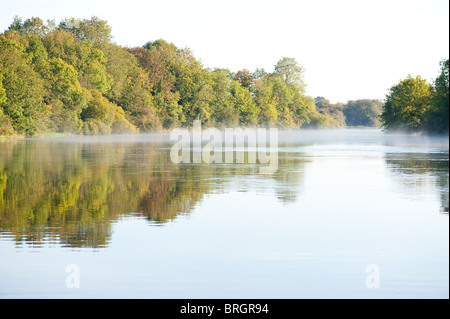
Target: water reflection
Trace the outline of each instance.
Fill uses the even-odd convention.
[[[431,152],[409,153],[386,153],[385,157],[386,165],[396,178],[399,185],[406,189],[407,192],[416,197],[439,194],[441,206],[441,212],[449,213],[449,153],[448,152]]]
[[[134,214],[145,216],[152,224],[161,225],[173,219],[180,214],[188,214],[202,199],[205,194],[223,192],[230,190],[268,192],[273,194],[280,200],[287,203],[295,200],[302,182],[305,159],[301,154],[280,154],[278,171],[272,175],[258,175],[258,164],[209,164],[174,164],[170,161],[169,146],[165,140],[156,138],[156,142],[142,141],[121,141],[120,137],[113,141],[96,137],[82,141],[65,139],[4,141],[0,143],[0,236],[9,237],[19,245],[28,245],[37,247],[50,243],[71,247],[90,247],[97,248],[107,246],[112,234],[112,223],[125,215]]]
[[[375,152],[383,162],[383,156],[391,178],[401,186],[401,193],[419,199],[423,196],[440,196],[441,212],[449,212],[449,167],[448,150],[439,146],[438,152],[428,148],[421,149],[414,141],[390,139],[388,144],[379,132],[363,132],[340,131],[335,134],[326,133],[284,134],[279,150],[278,170],[272,175],[259,174],[259,164],[172,164],[169,154],[171,143],[164,135],[95,137],[48,139],[12,140],[0,142],[0,237],[9,237],[19,245],[39,246],[51,244],[69,247],[89,247],[98,248],[108,246],[112,233],[112,224],[123,217],[132,214],[145,217],[151,225],[162,225],[182,214],[188,214],[201,202],[205,195],[232,191],[247,192],[273,196],[285,204],[296,202],[302,193],[308,163],[318,156],[322,159],[343,158],[334,156],[351,154],[363,160],[371,157]]]

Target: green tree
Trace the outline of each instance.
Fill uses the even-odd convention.
[[[4,77],[1,73],[0,75],[0,105],[6,101],[6,91],[3,87],[3,82],[2,84]]]
[[[81,118],[84,122],[83,130],[85,134],[90,134],[95,135],[99,134],[120,133],[132,133],[137,131],[135,126],[125,119],[125,114],[122,108],[109,101],[98,91],[94,89],[87,91],[86,93],[88,97],[88,103],[86,108],[81,112]]]
[[[256,124],[257,122],[259,111],[254,102],[250,93],[246,88],[241,86],[241,84],[237,81],[233,81],[231,84],[231,94],[233,98],[233,102],[235,106],[235,109],[239,112],[240,118],[240,125],[247,126],[251,126]]]
[[[104,56],[103,52],[98,49],[90,47],[90,51],[85,65],[81,70],[80,75],[80,83],[82,83],[83,87],[96,89],[104,94],[106,94],[111,88],[112,77],[108,73],[107,75],[105,64],[107,60]]]
[[[323,97],[318,97],[314,98],[308,97],[304,97],[308,102],[309,100],[308,107],[304,108],[303,113],[306,113],[303,118],[302,128],[315,129],[340,128],[339,127],[345,126],[345,121],[344,116],[342,112],[342,103],[332,104],[331,105],[330,101]]]
[[[51,109],[51,118],[55,127],[54,129],[59,132],[68,132],[77,133],[81,131],[82,123],[79,116],[86,105],[86,97],[78,80],[78,73],[73,66],[68,64],[59,58],[51,58],[41,70],[41,75],[45,81],[45,85],[47,89],[46,100]]]
[[[278,119],[278,113],[274,97],[273,90],[273,82],[262,79],[256,79],[253,86],[254,99],[258,109],[260,110],[259,117],[259,124],[268,126],[272,126],[276,124]]]
[[[314,125],[340,125],[343,121],[342,104],[315,107],[314,98],[305,95],[304,70],[295,59],[285,57],[276,63],[273,73],[268,73],[263,69],[258,69],[254,72],[244,69],[234,73],[226,69],[209,70],[195,57],[189,48],[180,48],[162,39],[148,42],[142,47],[128,49],[112,43],[112,33],[107,21],[94,17],[87,19],[66,18],[57,25],[54,21],[32,17],[24,21],[16,16],[6,32],[1,36],[0,51],[1,75],[0,98],[2,134],[18,133],[31,135],[43,130],[92,134],[143,131],[192,125],[192,121],[198,119],[205,125],[250,126],[257,125],[291,127]]]
[[[313,129],[324,129],[335,128],[339,127],[339,123],[334,119],[330,116],[320,113],[316,111],[312,111],[308,114],[309,120],[309,121],[305,123],[302,127],[302,128]]]
[[[449,132],[449,59],[440,62],[441,70],[439,76],[435,79],[434,86],[435,91],[433,95],[432,100],[431,106],[424,115],[425,119],[425,128],[429,133],[448,134]]]
[[[13,21],[11,25],[9,26],[8,31],[14,31],[18,32],[22,34],[32,35],[42,37],[48,32],[49,28],[42,19],[35,17],[30,18],[22,22],[22,18],[15,16]]]
[[[115,44],[108,43],[99,46],[107,59],[105,65],[106,71],[112,78],[111,88],[105,95],[110,101],[121,107],[124,111],[127,118],[142,132],[158,129],[162,126],[156,112],[153,97],[151,93],[152,89],[148,74],[144,69],[140,67],[137,58],[126,49]]]
[[[217,69],[210,73],[211,83],[213,91],[213,97],[210,103],[211,112],[213,113],[213,120],[215,125],[219,125],[231,127],[239,125],[239,111],[236,109],[233,97],[231,93],[231,85],[232,81],[230,75],[231,71],[224,69]]]
[[[193,120],[200,119],[204,124],[209,123],[210,117],[211,116],[210,103],[212,99],[211,88],[207,70],[206,71],[200,61],[196,60],[192,53],[189,49],[185,48],[177,51],[177,59],[169,61],[172,62],[167,66],[175,78],[174,88],[180,95],[179,103],[181,106],[185,117],[185,121],[189,126]]]
[[[59,58],[75,68],[79,75],[80,84],[84,87],[91,89],[96,89],[105,94],[111,89],[112,77],[107,74],[105,64],[107,60],[100,49],[93,47],[92,43],[85,41],[77,41],[73,34],[62,30],[56,30],[42,39],[48,53],[49,58]]]
[[[42,63],[48,59],[48,54],[42,41],[40,37],[33,35],[27,37],[27,43],[26,52],[30,55],[32,59],[31,64],[34,68],[36,70],[38,70]]]
[[[169,43],[163,40],[158,40],[153,42],[149,42],[142,48],[133,48],[129,51],[135,55],[140,65],[147,73],[149,82],[152,84],[151,92],[153,96],[153,101],[156,109],[157,115],[161,120],[163,126],[167,128],[179,126],[181,123],[185,122],[185,118],[181,104],[179,102],[181,97],[180,92],[175,89],[177,60],[179,59],[179,52],[175,45]]]
[[[10,40],[4,35],[0,35],[0,75],[2,78],[2,84],[6,97],[1,105],[2,111],[4,115],[11,119],[14,130],[20,134],[33,135],[43,128],[44,122],[47,117],[47,113],[43,103],[43,95],[44,91],[42,78],[35,72],[30,64],[32,60],[30,56],[26,53],[25,47],[20,43],[14,40]]]
[[[67,18],[62,21],[59,25],[59,29],[64,30],[73,34],[78,40],[91,42],[95,46],[108,43],[111,41],[112,37],[111,27],[109,25],[106,20],[99,19],[99,18],[94,16],[90,19],[85,19]]]
[[[275,66],[274,72],[273,74],[281,77],[285,84],[289,86],[294,86],[302,92],[306,91],[305,90],[305,85],[303,76],[304,68],[298,64],[298,62],[293,58],[283,57]]]
[[[190,123],[195,119],[199,119],[205,122],[209,122],[212,113],[210,106],[213,99],[210,79],[207,71],[200,62],[196,60],[189,49],[179,49],[173,44],[160,39],[155,41],[146,43],[143,48],[134,48],[130,50],[137,58],[141,67],[147,72],[149,81],[152,85],[151,91],[153,96],[153,101],[158,115],[162,120],[164,127],[174,127],[186,123]]]
[[[23,22],[22,18],[16,15],[13,19],[13,21],[8,28],[9,31],[13,31],[20,32],[22,30],[23,26]]]
[[[47,32],[48,29],[43,20],[39,18],[33,17],[29,19],[28,19],[23,23],[22,30],[25,33],[31,35],[35,35],[40,37],[44,36]]]
[[[314,98],[313,98],[302,93],[298,90],[295,90],[293,96],[293,101],[290,107],[291,111],[292,109],[294,123],[295,127],[301,127],[304,123],[308,123],[309,117],[310,112],[314,111],[315,107]]]
[[[1,73],[0,75],[0,136],[3,135],[10,135],[14,134],[14,130],[12,124],[12,120],[7,116],[3,113],[3,111],[2,104],[6,102],[7,98],[6,97],[6,91],[3,87],[3,82],[2,84],[3,79],[3,75]]]
[[[282,78],[281,76],[271,76],[270,79],[272,87],[273,92],[273,96],[278,114],[278,124],[283,127],[295,127],[294,117],[291,108],[294,96],[294,92]]]
[[[348,101],[344,107],[343,112],[345,116],[346,125],[351,126],[356,126],[379,127],[380,125],[380,116],[382,112],[383,107],[383,103],[379,100],[361,99],[363,100]]]
[[[430,108],[433,91],[433,86],[419,76],[415,77],[410,76],[402,81],[390,88],[389,93],[387,94],[381,117],[382,124],[384,128],[390,131],[398,129],[404,129],[410,131],[420,131],[423,127],[424,113]]]

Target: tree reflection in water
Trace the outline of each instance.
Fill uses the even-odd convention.
[[[415,196],[426,193],[427,188],[431,186],[433,193],[438,192],[441,204],[441,212],[445,213],[449,213],[449,152],[435,153],[431,152],[429,153],[386,153],[385,157],[386,165],[394,175],[398,177],[401,185],[413,192]],[[432,185],[429,184],[430,180]]]
[[[279,200],[289,203],[296,200],[305,160],[298,153],[293,156],[280,156],[278,171],[272,175],[258,175],[259,164],[174,164],[170,161],[169,146],[162,141],[151,143],[125,142],[103,142],[99,139],[86,143],[35,139],[27,140],[4,141],[0,143],[0,235],[13,238],[18,245],[42,246],[46,243],[54,243],[69,247],[87,247],[98,248],[107,246],[112,234],[112,223],[129,214],[143,215],[155,224],[162,224],[174,219],[179,214],[189,214],[207,193],[225,192],[236,187],[263,187],[258,183],[249,184],[249,180],[265,179]]]

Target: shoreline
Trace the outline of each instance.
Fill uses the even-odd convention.
[[[174,129],[164,129],[162,130],[158,130],[145,132],[129,133],[116,133],[106,134],[90,135],[66,133],[48,133],[38,134],[33,136],[19,135],[8,136],[0,135],[0,142],[16,140],[30,140],[68,138],[95,138],[121,136],[140,136],[152,134],[158,135],[159,134],[170,134]],[[292,132],[296,131],[301,132],[315,132],[338,131],[349,131],[353,130],[368,131],[375,130],[380,132],[385,136],[393,136],[398,135],[410,137],[444,138],[450,139],[449,134],[430,134],[423,132],[407,132],[399,130],[397,131],[386,131],[381,128],[373,127],[360,127],[348,126],[350,127],[332,128],[314,128],[316,129],[308,128],[277,128],[281,132]],[[187,130],[191,131],[193,127],[186,127]],[[218,129],[223,131],[223,127]],[[245,129],[245,127],[241,127],[239,128]]]

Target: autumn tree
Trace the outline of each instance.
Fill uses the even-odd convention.
[[[253,71],[243,69],[236,72],[223,68],[210,69],[205,67],[189,48],[181,48],[162,39],[147,42],[142,47],[126,48],[112,42],[112,31],[107,21],[94,17],[88,19],[66,18],[59,23],[34,17],[24,20],[16,16],[8,29],[0,37],[0,134],[22,134],[31,135],[46,131],[67,132],[79,134],[107,134],[117,132],[143,132],[180,126],[191,126],[194,120],[201,120],[204,126],[276,126],[289,128],[310,127],[340,127],[345,125],[344,104],[327,104],[325,99],[320,102],[307,95],[303,68],[294,58],[284,57],[275,64],[273,72],[257,69]],[[438,127],[436,117],[445,119],[445,111],[448,107],[448,98],[445,94],[445,74],[437,78],[428,113],[416,107],[402,109],[408,119],[420,119],[420,125],[413,121],[407,125]],[[374,115],[367,115],[372,108],[351,102],[347,106],[349,124],[357,121],[356,111],[365,110],[366,122],[374,119]],[[386,112],[396,107],[393,99],[386,105]],[[390,120],[393,116],[386,116],[386,124]]]
[[[148,73],[140,67],[137,58],[126,49],[115,44],[108,43],[100,46],[100,48],[104,54],[107,60],[105,64],[106,72],[112,77],[111,88],[105,95],[110,101],[121,107],[124,111],[127,118],[142,132],[149,131],[161,128],[160,120],[156,113],[153,97],[151,93],[152,88],[152,84],[149,79]]]

